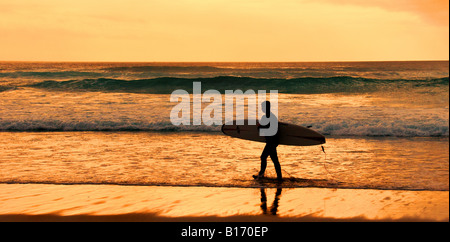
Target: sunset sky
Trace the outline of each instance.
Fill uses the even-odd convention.
[[[449,0],[169,0],[0,0],[0,60],[37,61],[372,61],[395,60],[449,60]]]

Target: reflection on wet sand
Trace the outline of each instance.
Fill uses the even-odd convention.
[[[277,215],[280,197],[281,197],[282,189],[283,188],[277,188],[275,195],[275,197],[271,207],[269,211],[270,213],[269,215]],[[261,205],[260,205],[262,212],[262,214],[267,215],[268,215],[267,207],[267,198],[265,188],[261,188],[260,190],[261,194]]]
[[[0,221],[21,221],[45,219],[49,221],[205,221],[448,221],[449,201],[448,191],[400,191],[361,189],[286,188],[266,188],[260,189],[238,188],[132,186],[102,185],[56,185],[34,184],[0,184]],[[281,193],[283,196],[282,206],[280,206]]]

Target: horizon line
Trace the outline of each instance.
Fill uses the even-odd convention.
[[[349,60],[317,61],[105,61],[89,60],[83,61],[73,60],[69,61],[65,60],[0,60],[0,62],[31,62],[54,63],[58,62],[75,63],[324,63],[355,62],[441,62],[450,61],[449,59],[445,60]]]

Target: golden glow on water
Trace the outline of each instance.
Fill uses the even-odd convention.
[[[319,146],[307,147],[279,146],[278,151],[285,180],[281,185],[270,180],[256,181],[251,177],[259,171],[259,157],[265,144],[230,138],[220,133],[220,126],[172,126],[168,116],[174,104],[169,102],[169,94],[146,94],[125,84],[138,84],[141,70],[154,70],[153,65],[143,68],[125,67],[119,62],[117,72],[105,74],[106,78],[126,78],[110,82],[95,75],[109,67],[100,64],[90,69],[94,84],[82,80],[74,85],[85,84],[95,89],[72,89],[71,84],[61,89],[23,87],[30,82],[39,82],[53,76],[60,81],[74,78],[72,74],[85,78],[86,73],[77,69],[76,65],[86,68],[90,64],[34,64],[44,67],[22,71],[23,65],[8,62],[5,66],[13,66],[14,71],[0,70],[6,86],[0,86],[0,130],[29,132],[0,132],[0,222],[5,214],[16,215],[48,214],[56,216],[87,215],[143,215],[163,219],[221,218],[228,217],[238,220],[245,216],[273,219],[281,218],[294,219],[430,220],[435,221],[448,220],[449,159],[448,146],[448,77],[429,81],[429,76],[448,76],[448,62],[419,64],[441,67],[429,72],[396,72],[387,78],[422,78],[418,88],[414,79],[407,81],[377,80],[373,87],[378,91],[363,92],[353,85],[365,85],[373,80],[358,81],[357,77],[350,80],[351,85],[341,85],[345,78],[334,79],[329,83],[339,85],[343,92],[327,93],[331,90],[314,82],[312,94],[279,94],[280,121],[309,126],[326,135],[325,155]],[[346,73],[347,68],[359,77],[382,76],[392,63],[376,63],[375,73],[357,72],[358,68],[366,69],[371,63],[343,66],[328,63],[321,67],[320,75],[328,76],[326,69],[332,66],[336,71],[332,75]],[[269,160],[266,176],[275,177],[273,164]],[[272,66],[268,71],[281,70],[290,64],[280,63]],[[317,64],[309,67],[295,64],[295,70],[314,69]],[[290,78],[289,73],[281,71],[281,78]],[[407,70],[412,63],[399,63]],[[303,78],[298,81],[313,81],[317,79]],[[112,92],[99,92],[104,87]],[[63,66],[56,71],[52,69],[57,65]],[[253,64],[241,64],[244,69]],[[195,75],[201,75],[202,67]],[[131,70],[138,72],[128,76]],[[419,70],[428,68],[415,66]]]
[[[260,184],[251,178],[259,169],[259,157],[264,147],[263,143],[245,141],[218,134],[205,133],[145,132],[54,132],[46,133],[0,132],[0,150],[3,154],[0,158],[0,182],[25,183],[88,184],[125,184],[234,187],[256,187],[267,186],[272,187],[277,184]],[[279,146],[278,153],[285,178],[295,178],[284,183],[282,187],[327,187],[432,190],[448,190],[448,138],[328,138],[325,147],[326,155],[316,146],[309,147]],[[270,177],[276,176],[270,160],[265,174]]]

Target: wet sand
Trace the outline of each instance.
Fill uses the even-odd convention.
[[[449,221],[449,191],[422,191],[314,188],[277,189],[198,187],[136,186],[101,185],[64,185],[30,184],[0,184],[0,221],[140,221],[163,222],[195,222],[224,221],[229,222],[278,221],[282,222],[295,221],[439,221]]]

